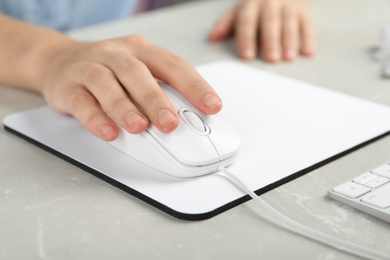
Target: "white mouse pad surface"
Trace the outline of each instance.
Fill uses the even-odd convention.
[[[223,115],[231,122],[241,139],[240,155],[237,160],[229,169],[233,172],[259,194],[267,191],[316,168],[390,131],[390,120],[382,120],[390,116],[390,108],[388,107],[259,70],[235,62],[217,62],[198,67],[199,71],[216,90],[224,101]],[[49,106],[9,115],[4,120],[4,124],[7,129],[60,156],[93,174],[172,215],[182,219],[195,220],[209,218],[249,199],[244,193],[220,173],[194,178],[183,179],[170,176],[144,165],[120,152],[109,144],[92,135],[73,118],[56,113]]]

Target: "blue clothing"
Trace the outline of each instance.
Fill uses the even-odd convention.
[[[138,1],[134,0],[0,0],[0,12],[20,20],[54,29],[56,30],[63,31],[93,24],[104,22],[129,16],[134,10]]]

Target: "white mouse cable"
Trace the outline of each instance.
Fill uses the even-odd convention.
[[[237,177],[232,173],[222,166],[219,166],[218,169],[232,180],[259,204],[263,207],[269,212],[284,222],[295,228],[303,233],[303,235],[309,236],[310,238],[314,238],[325,244],[338,248],[342,250],[347,251],[352,254],[356,255],[360,254],[371,258],[373,257],[377,259],[390,259],[390,256],[384,254],[380,252],[372,250],[371,249],[356,245],[356,244],[333,237],[320,232],[309,227],[303,225],[289,218],[276,210],[271,206],[263,200],[256,194],[245,184]]]

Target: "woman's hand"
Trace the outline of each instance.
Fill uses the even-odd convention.
[[[114,140],[119,134],[118,124],[129,132],[135,134],[144,131],[151,122],[162,132],[171,132],[178,126],[179,118],[171,103],[158,84],[156,79],[162,80],[175,88],[201,111],[206,114],[215,114],[222,108],[222,102],[216,93],[191,65],[181,58],[137,35],[126,36],[94,43],[71,41],[50,57],[43,71],[40,91],[51,106],[59,112],[73,115],[91,132],[102,139],[107,141]]]
[[[313,26],[307,10],[308,0],[244,0],[239,5],[225,13],[214,26],[209,35],[209,40],[214,41],[218,41],[227,38],[234,30],[236,39],[238,52],[240,57],[247,60],[251,60],[257,57],[259,51],[264,60],[270,62],[277,62],[281,60],[292,61],[300,54],[307,56],[315,55],[316,45]]]

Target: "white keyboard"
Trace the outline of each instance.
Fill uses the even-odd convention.
[[[360,175],[353,179],[345,182],[335,187],[328,190],[328,196],[336,200],[374,216],[390,223],[390,164],[385,164],[370,171]]]

